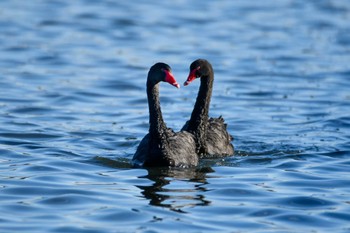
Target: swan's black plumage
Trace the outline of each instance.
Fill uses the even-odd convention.
[[[134,166],[152,167],[157,166],[186,167],[194,166],[198,165],[198,157],[196,153],[196,145],[194,137],[191,133],[184,131],[176,133],[171,129],[167,128],[162,116],[159,98],[159,82],[164,81],[168,82],[174,86],[179,87],[175,79],[172,75],[170,66],[164,63],[157,63],[151,67],[148,73],[147,82],[147,92],[149,111],[149,132],[141,141],[133,158],[133,162]]]
[[[194,135],[196,143],[196,150],[198,155],[202,158],[229,156],[234,154],[234,148],[231,142],[233,139],[231,135],[227,131],[227,127],[222,117],[216,118],[209,118],[209,108],[212,92],[214,77],[214,72],[210,63],[204,59],[196,59],[190,66],[190,73],[188,78],[184,85],[187,85],[196,78],[200,78],[201,82],[196,102],[189,121],[187,121],[182,130],[188,131]]]

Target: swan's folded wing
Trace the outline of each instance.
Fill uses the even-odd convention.
[[[208,156],[203,156],[206,157],[217,157],[230,156],[234,154],[234,150],[233,146],[231,142],[233,138],[232,137],[228,132],[226,128],[227,128],[227,124],[225,124],[224,119],[221,117],[217,118],[210,118],[208,124],[207,140]]]
[[[170,137],[169,138],[169,142],[171,150],[172,156],[171,156],[175,163],[176,168],[177,167],[190,167],[197,166],[198,164],[198,157],[196,153],[196,146],[194,136],[190,133],[186,131],[181,131],[177,133],[176,133]]]

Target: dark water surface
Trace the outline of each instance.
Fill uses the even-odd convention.
[[[345,0],[215,1],[69,1],[39,1],[1,0],[0,6],[0,232],[350,232],[350,2]],[[186,79],[190,63],[197,58],[206,58],[213,64],[216,77],[210,115],[216,117],[223,115],[229,125],[228,130],[235,138],[236,154],[232,158],[202,161],[198,169],[131,169],[129,164],[138,144],[148,129],[148,112],[145,89],[145,80],[149,67],[159,60],[172,65],[174,75],[181,84]],[[165,84],[161,85],[161,100],[164,117],[169,127],[179,130],[190,116],[200,82],[196,82],[179,90]]]

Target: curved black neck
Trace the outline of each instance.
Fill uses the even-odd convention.
[[[210,70],[209,74],[200,78],[201,82],[195,105],[193,110],[191,116],[187,130],[195,134],[197,142],[197,149],[201,155],[206,153],[206,141],[205,143],[207,132],[207,126],[209,115],[209,107],[211,99],[213,83],[214,78],[212,70]]]
[[[157,83],[152,83],[152,82],[148,80],[147,83],[147,94],[148,98],[149,114],[149,125],[150,123],[149,132],[152,139],[161,141],[161,139],[165,137],[167,127],[163,119],[160,105],[159,96],[159,84]]]
[[[211,73],[210,75],[202,77],[200,86],[196,101],[191,116],[189,123],[189,130],[194,131],[195,131],[201,128],[200,125],[204,124],[208,121],[209,107],[211,99],[212,90],[213,82],[213,76]]]

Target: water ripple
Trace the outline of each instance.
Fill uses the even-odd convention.
[[[350,5],[344,1],[233,1],[167,1],[160,2],[150,1],[68,1],[57,0],[53,1],[0,1],[0,123],[0,232],[179,232],[349,232],[349,183],[350,119],[348,115],[350,70],[349,65],[349,21]],[[156,62],[162,61],[170,64],[175,77],[181,84],[186,80],[190,62],[199,57],[208,59],[215,69],[215,79],[210,111],[212,117],[223,116],[234,139],[235,156],[222,159],[203,159],[197,168],[184,170],[163,168],[143,169],[131,169],[130,161],[140,141],[148,131],[149,121],[145,84],[148,68]],[[168,126],[178,131],[190,117],[200,82],[196,80],[190,85],[177,90],[163,82],[160,87],[160,97],[163,116]]]

